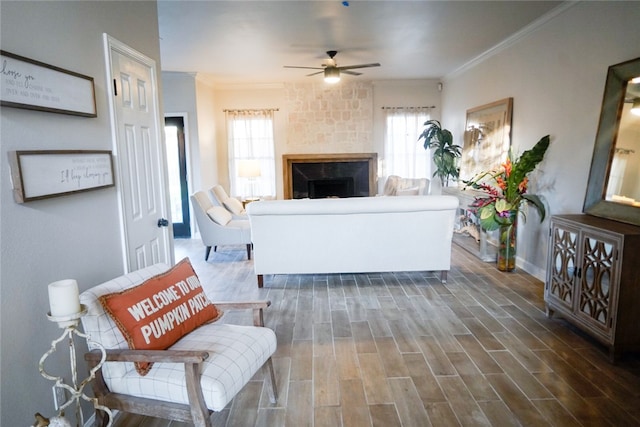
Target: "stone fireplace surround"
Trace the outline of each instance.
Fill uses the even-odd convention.
[[[323,197],[374,196],[377,191],[377,153],[334,153],[330,154],[283,154],[284,185],[283,190],[285,199],[311,198],[309,191],[316,192],[316,197]]]

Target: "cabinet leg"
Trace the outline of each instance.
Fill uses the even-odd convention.
[[[553,316],[555,312],[549,305],[545,305],[545,309],[546,317],[549,318],[553,317]]]
[[[609,359],[610,363],[615,365],[620,356],[620,351],[616,350],[615,346],[612,345],[608,347]]]

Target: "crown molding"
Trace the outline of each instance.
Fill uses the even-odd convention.
[[[386,80],[374,80],[371,82],[373,86],[386,87],[384,86],[405,87],[415,87],[416,85],[431,84],[436,84],[440,82],[440,79],[425,78],[423,79],[408,79]]]
[[[227,84],[215,83],[213,84],[214,89],[219,91],[230,90],[236,91],[241,90],[259,90],[278,89],[282,89],[285,85],[282,83],[231,83]]]
[[[583,0],[573,0],[571,1],[566,1],[504,40],[469,61],[450,73],[444,76],[443,81],[456,77],[465,72],[473,68],[491,57],[505,50],[530,34],[536,31],[541,27],[565,12]]]

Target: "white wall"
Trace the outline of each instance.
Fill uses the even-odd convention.
[[[38,361],[62,331],[46,319],[48,308],[47,283],[67,278],[77,278],[81,291],[124,272],[122,256],[117,191],[112,188],[21,204],[15,203],[12,196],[6,152],[14,150],[87,149],[112,150],[112,143],[106,94],[106,80],[102,33],[106,32],[155,60],[160,65],[156,2],[123,1],[119,2],[0,2],[1,49],[94,77],[98,118],[89,118],[4,107],[0,110],[1,143],[0,154],[0,324],[1,426],[31,426],[36,411],[48,416],[54,414],[51,388],[53,384],[38,373]],[[68,353],[62,345],[47,368],[51,373],[62,374],[69,380]],[[81,378],[85,378],[86,366],[81,357],[79,368]]]
[[[579,2],[509,46],[471,68],[447,77],[444,81],[443,100],[443,125],[452,130],[459,143],[464,130],[465,110],[507,97],[514,97],[512,141],[514,152],[518,154],[531,147],[544,135],[551,134],[552,142],[543,162],[539,166],[529,192],[540,194],[546,198],[548,205],[548,214],[581,213],[584,199],[599,116],[607,68],[611,65],[640,56],[639,32],[640,8],[638,2]],[[520,265],[543,280],[547,253],[549,218],[540,224],[537,213],[530,209],[527,222],[519,227],[518,255]]]
[[[218,157],[215,137],[216,135],[217,125],[214,119],[216,103],[214,88],[201,79],[196,78],[196,100],[198,119],[198,142],[200,153],[200,161],[198,166],[201,172],[201,180],[200,184],[202,189],[209,189],[218,182]],[[198,189],[194,187],[194,191]]]
[[[169,116],[182,115],[186,116],[185,127],[185,131],[188,147],[188,151],[191,156],[188,160],[188,167],[190,184],[195,187],[199,187],[201,174],[200,165],[200,153],[198,123],[198,115],[196,99],[196,79],[194,74],[190,73],[162,72],[162,92],[164,104],[164,115]]]

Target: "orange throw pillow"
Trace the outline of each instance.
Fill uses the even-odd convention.
[[[209,301],[202,288],[200,282],[188,258],[185,258],[168,271],[150,278],[141,284],[117,293],[103,295],[99,299],[105,310],[115,322],[127,341],[130,349],[167,349],[182,337],[205,323],[215,321],[223,314]],[[140,375],[147,375],[153,363],[135,362],[136,369]]]

